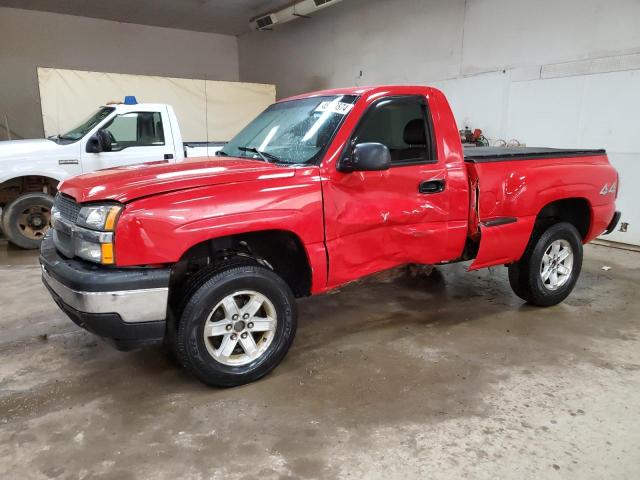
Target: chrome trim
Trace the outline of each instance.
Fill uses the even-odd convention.
[[[101,292],[94,292],[76,291],[64,285],[49,275],[44,266],[42,266],[42,274],[43,280],[66,304],[75,309],[87,313],[118,313],[124,322],[133,323],[162,320],[166,319],[166,314],[168,299],[168,287],[162,288]]]
[[[74,226],[73,231],[76,238],[78,238],[96,243],[109,243],[113,242],[113,232],[102,232],[90,230],[82,227]]]
[[[77,255],[76,250],[76,239],[80,239],[96,243],[109,243],[113,242],[114,232],[104,232],[92,230],[79,226],[73,223],[69,220],[63,217],[56,210],[53,217],[54,243],[57,249],[69,258]],[[59,232],[69,237],[68,241],[63,242],[58,238]]]
[[[61,217],[56,217],[55,222],[56,226],[61,226],[58,229],[69,235],[75,236],[85,240],[92,241],[96,243],[108,243],[113,241],[113,232],[96,231],[74,224],[68,220],[60,216]]]

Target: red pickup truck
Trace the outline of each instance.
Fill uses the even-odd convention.
[[[456,123],[444,95],[437,89],[419,86],[383,86],[322,91],[285,99],[269,107],[226,145],[216,157],[116,168],[74,177],[62,182],[52,210],[53,227],[41,246],[42,279],[59,306],[75,323],[125,349],[164,340],[173,346],[183,366],[208,385],[226,386],[240,385],[263,377],[283,359],[293,341],[297,322],[295,298],[318,294],[379,271],[404,264],[440,264],[471,260],[470,270],[506,264],[513,292],[531,304],[548,307],[564,300],[574,287],[582,267],[582,244],[614,229],[620,214],[614,210],[619,177],[602,150],[565,150],[541,148],[472,148],[463,152]]]

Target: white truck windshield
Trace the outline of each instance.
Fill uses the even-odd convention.
[[[71,130],[57,137],[59,140],[73,142],[78,140],[83,137],[111,113],[115,109],[111,107],[102,107],[86,119],[79,125]]]

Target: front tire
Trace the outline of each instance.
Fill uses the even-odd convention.
[[[178,358],[185,369],[209,386],[228,387],[240,385],[255,381],[273,370],[282,360],[293,342],[297,325],[297,313],[295,299],[288,285],[275,273],[260,265],[241,265],[229,267],[215,273],[194,292],[188,300],[182,313],[175,341]]]
[[[30,193],[22,195],[6,206],[2,215],[2,229],[10,242],[19,247],[25,249],[35,249],[39,248],[41,242],[51,225],[51,209],[53,205],[53,197],[43,193]]]
[[[581,270],[583,255],[582,241],[579,233],[572,224],[562,222],[551,226],[541,233],[534,234],[530,243],[521,259],[508,267],[510,284],[515,294],[529,303],[538,306],[551,306],[562,302],[571,292],[575,286]]]

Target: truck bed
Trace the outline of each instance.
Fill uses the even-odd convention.
[[[466,162],[475,163],[497,162],[551,158],[561,158],[585,156],[597,156],[606,154],[605,149],[566,149],[552,148],[530,147],[464,147],[464,158]]]
[[[471,147],[464,150],[465,162],[471,183],[471,225],[479,224],[481,233],[480,248],[471,269],[508,263],[521,257],[528,243],[538,215],[544,207],[558,201],[567,201],[571,212],[581,218],[590,218],[581,234],[584,241],[589,241],[606,229],[614,213],[614,191],[609,192],[609,188],[616,183],[616,176],[608,161],[605,151],[601,150],[518,147]]]

